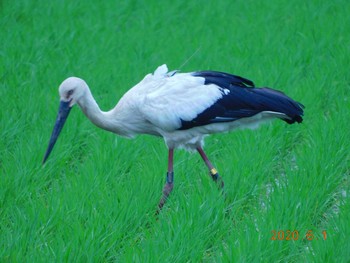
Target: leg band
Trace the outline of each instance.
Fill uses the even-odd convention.
[[[211,175],[213,175],[213,176],[218,173],[216,169],[214,168],[213,167],[210,171]]]
[[[217,170],[214,168],[213,167],[210,171],[210,173],[211,175],[214,180],[217,180],[219,176]]]
[[[167,171],[166,182],[169,184],[173,183],[174,172],[168,172]]]

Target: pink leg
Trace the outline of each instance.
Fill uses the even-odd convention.
[[[202,158],[209,170],[211,176],[214,181],[219,183],[221,188],[223,189],[224,187],[224,183],[220,176],[219,175],[217,171],[211,163],[207,156],[206,155],[204,151],[201,147],[198,147],[197,150],[199,154],[200,154]]]
[[[173,157],[174,149],[169,149],[168,162],[168,170],[166,180],[166,182],[163,188],[163,194],[158,206],[158,209],[157,214],[161,210],[167,200],[170,193],[173,189],[173,178],[174,174],[173,169]]]

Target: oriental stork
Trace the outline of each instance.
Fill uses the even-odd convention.
[[[165,64],[156,69],[154,73],[146,75],[142,81],[126,92],[114,108],[109,111],[101,111],[85,81],[76,77],[70,77],[63,81],[59,88],[60,104],[57,119],[43,161],[45,163],[51,152],[72,107],[77,103],[88,119],[98,127],[125,137],[131,138],[139,134],[145,134],[162,137],[168,148],[168,168],[162,196],[158,206],[159,211],[163,206],[173,188],[173,180],[174,176],[173,163],[174,149],[181,148],[198,151],[205,163],[213,180],[223,187],[223,181],[203,150],[203,141],[206,136],[215,133],[225,132],[240,128],[256,128],[260,123],[278,118],[289,124],[302,122],[303,110],[304,106],[281,92],[270,88],[256,88],[252,81],[241,77],[226,73],[213,71],[199,71],[187,73],[180,73],[176,71],[169,72]]]

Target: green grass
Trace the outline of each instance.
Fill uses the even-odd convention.
[[[349,226],[350,122],[350,33],[349,2],[345,0],[327,1],[217,1],[207,2],[171,1],[167,2],[151,1],[10,1],[0,1],[0,212],[0,262],[302,262],[350,262]],[[67,76],[76,75],[86,80],[102,109],[112,108],[123,93],[164,62],[172,69],[187,71],[211,69],[230,72],[253,79],[257,86],[267,86],[282,90],[306,106],[303,124],[290,126],[278,120],[255,131],[246,130],[212,136],[206,140],[206,151],[225,180],[226,194],[225,199],[211,181],[199,156],[180,151],[175,152],[175,189],[159,217],[153,216],[165,179],[167,151],[162,140],[143,135],[132,141],[121,138],[94,127],[77,107],[72,113],[47,164],[41,164],[54,122],[59,101],[57,87]],[[299,240],[271,240],[273,230],[298,230]],[[310,229],[316,238],[311,241],[305,239]],[[321,233],[326,230],[326,241]]]

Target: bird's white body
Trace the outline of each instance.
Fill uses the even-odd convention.
[[[162,65],[152,74],[146,75],[144,79],[126,93],[112,110],[106,112],[101,111],[84,80],[74,77],[66,79],[59,87],[60,105],[54,128],[43,161],[45,163],[54,146],[73,105],[78,104],[86,116],[97,126],[104,129],[126,137],[133,137],[139,134],[146,134],[163,137],[168,147],[168,169],[162,197],[158,205],[159,211],[163,206],[173,188],[174,171],[173,166],[173,156],[175,148],[196,149],[205,163],[213,180],[219,183],[222,189],[224,185],[217,171],[207,157],[202,147],[204,137],[209,134],[228,131],[238,128],[256,128],[261,122],[275,118],[279,118],[288,123],[302,122],[303,110],[303,105],[293,100],[281,92],[267,88],[255,88],[253,82],[247,79],[227,73],[212,71],[198,71],[190,73],[184,73],[168,72],[166,65]]]
[[[71,104],[77,103],[81,108],[87,117],[97,126],[104,129],[126,137],[133,137],[139,134],[148,134],[163,137],[169,149],[180,148],[185,148],[191,150],[202,146],[204,137],[209,134],[227,131],[238,128],[255,128],[263,121],[278,117],[281,118],[287,116],[285,114],[271,111],[265,111],[248,118],[242,118],[233,122],[221,122],[204,125],[184,130],[180,130],[182,120],[187,121],[193,120],[199,114],[219,100],[223,96],[228,94],[230,90],[218,86],[214,84],[205,84],[205,79],[200,77],[195,77],[188,73],[168,73],[167,65],[162,65],[152,74],[146,75],[142,81],[132,88],[124,95],[113,109],[107,112],[101,111],[94,99],[86,83],[81,79],[73,77],[66,79],[61,85],[59,89],[61,100],[72,100]],[[67,92],[73,89],[76,97],[72,97],[67,96]]]

